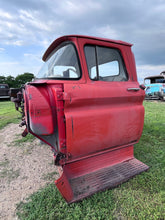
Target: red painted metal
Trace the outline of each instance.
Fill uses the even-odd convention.
[[[103,42],[104,45],[106,41],[107,42],[112,42],[114,44],[130,46],[131,48],[132,44],[122,41],[118,40],[115,40],[103,38],[89,36],[79,35],[66,35],[68,36],[64,36],[57,39],[53,42],[52,43],[48,48],[44,54],[43,56],[43,60],[46,61],[47,57],[53,52],[53,50],[63,42],[70,41],[74,42],[75,40],[79,39],[83,40],[81,39],[88,39],[88,41],[90,40],[94,42],[95,41]]]
[[[94,193],[108,188],[112,188],[124,182],[143,171],[148,169],[148,166],[134,158],[133,153],[133,146],[127,146],[109,151],[105,151],[104,153],[96,155],[92,155],[91,157],[86,158],[82,158],[78,161],[67,163],[63,168],[63,172],[61,176],[55,183],[60,192],[68,203],[70,203],[78,201],[93,194]]]
[[[48,94],[46,87],[36,87],[29,85],[27,88],[28,103],[29,109],[29,122],[31,131],[37,135],[49,135],[53,134],[55,124],[53,124],[53,118],[49,99]]]
[[[137,80],[134,57],[131,48],[131,44],[120,41],[115,41],[106,39],[83,36],[72,35],[62,37],[53,42],[44,54],[43,59],[46,60],[52,52],[55,49],[62,43],[66,41],[71,42],[75,45],[79,58],[82,74],[80,80],[69,80],[39,79],[25,86],[24,96],[25,104],[25,115],[28,131],[50,145],[54,152],[56,165],[61,166],[62,170],[60,178],[55,183],[61,193],[68,203],[74,202],[82,199],[98,191],[113,187],[127,180],[137,174],[148,169],[148,166],[134,158],[133,151],[133,145],[138,142],[142,134],[144,119],[144,108],[142,104],[144,99],[145,93],[143,89],[139,87]],[[119,50],[123,59],[128,75],[128,81],[116,82],[93,81],[89,78],[84,49],[84,45],[96,45],[111,48],[115,48]]]

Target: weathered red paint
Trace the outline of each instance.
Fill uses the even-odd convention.
[[[53,124],[53,117],[51,108],[50,103],[49,95],[47,91],[47,88],[42,86],[43,87],[38,87],[30,86],[30,84],[27,88],[27,94],[29,102],[29,120],[30,128],[32,132],[38,135],[49,135],[53,134],[55,124]],[[38,102],[39,100],[39,104]]]
[[[143,171],[148,169],[148,166],[135,159],[133,153],[133,145],[138,142],[142,134],[144,119],[144,108],[142,104],[145,94],[144,90],[140,88],[137,80],[134,57],[131,48],[132,45],[124,42],[84,36],[73,36],[62,37],[53,42],[43,56],[43,60],[46,60],[53,51],[62,43],[66,41],[71,42],[75,45],[78,55],[82,74],[80,80],[67,80],[39,79],[25,86],[24,96],[25,104],[25,112],[27,127],[30,132],[51,146],[55,155],[56,164],[61,166],[63,170],[61,177],[55,182],[61,193],[68,203],[77,201],[94,193],[97,191],[116,186],[122,182]],[[87,65],[84,50],[84,45],[95,45],[118,49],[122,56],[128,75],[128,81],[116,82],[93,81],[89,78]],[[82,186],[80,192],[77,188],[77,184]],[[116,173],[112,175],[114,169],[116,169]]]

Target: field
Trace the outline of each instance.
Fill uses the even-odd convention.
[[[10,123],[16,123],[20,121],[21,120],[21,116],[20,113],[15,110],[14,103],[10,101],[0,101],[0,129],[4,127],[6,125]]]
[[[54,185],[53,182],[53,172],[49,179],[52,179],[52,184],[51,184],[35,193],[30,196],[25,203],[21,202],[17,205],[17,214],[20,219],[34,220],[37,219],[44,220],[48,219],[51,220],[72,219],[99,220],[119,219],[123,220],[128,219],[157,219],[161,220],[165,219],[165,102],[144,102],[145,110],[145,121],[143,134],[139,143],[135,147],[135,157],[147,164],[150,168],[148,171],[143,173],[114,189],[98,193],[76,204],[67,205],[66,203]],[[0,102],[0,116],[3,120],[3,126],[7,123],[11,122],[12,118],[9,110],[4,119],[2,112],[7,112],[2,109]],[[16,121],[18,116],[15,115]],[[3,106],[5,106],[5,102],[3,102]],[[9,109],[7,104],[7,108]]]

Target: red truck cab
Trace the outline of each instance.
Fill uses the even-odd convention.
[[[56,185],[63,196],[68,203],[78,201],[98,191],[114,187],[139,173],[148,169],[148,166],[134,158],[133,147],[139,140],[142,134],[144,119],[144,111],[143,102],[145,95],[144,87],[140,87],[137,79],[134,56],[131,50],[131,44],[125,42],[86,36],[81,36],[74,35],[60,37],[52,43],[45,53],[43,57],[44,64],[37,77],[33,82],[26,84],[24,91],[25,115],[27,130],[34,135],[51,146],[55,157],[55,164],[63,169],[59,179],[55,181]]]

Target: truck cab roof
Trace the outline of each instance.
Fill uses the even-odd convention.
[[[65,41],[68,41],[74,38],[85,39],[83,38],[95,41],[97,40],[98,41],[108,42],[111,43],[123,45],[131,47],[133,44],[128,43],[120,40],[117,40],[102,38],[90,36],[80,35],[66,35],[58,38],[54,41],[52,43],[45,52],[42,58],[44,62],[52,51],[60,44]]]

